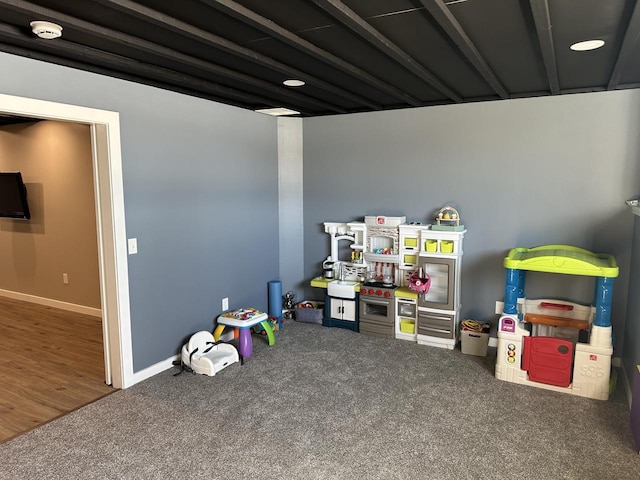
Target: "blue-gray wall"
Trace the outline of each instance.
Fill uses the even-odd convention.
[[[630,277],[632,293],[638,288],[638,222],[633,243],[633,219],[623,201],[639,194],[640,91],[631,90],[304,119],[304,233],[293,232],[304,244],[304,283],[320,273],[320,262],[329,254],[329,241],[321,222],[361,220],[364,215],[406,215],[409,221],[430,222],[440,205],[454,203],[469,231],[464,242],[462,315],[482,319],[494,318],[494,302],[504,297],[503,258],[509,248],[561,242],[616,255],[622,271],[616,284],[613,317],[618,353],[624,341],[624,362],[628,372],[640,359],[640,330],[624,318],[637,319],[640,306],[637,296],[627,295]],[[277,130],[274,119],[243,110],[140,85],[0,53],[0,92],[120,112],[127,236],[139,238],[139,253],[129,258],[134,368],[135,372],[175,354],[185,337],[197,329],[210,329],[223,297],[230,297],[232,308],[250,305],[267,309],[267,281],[279,277]],[[530,280],[528,295],[544,294],[588,301],[589,287],[541,275],[543,280]],[[305,296],[319,295],[316,289],[307,288]],[[634,241],[633,272],[630,276]]]
[[[221,312],[221,299],[229,296],[231,308],[251,306],[267,311],[267,281],[278,278],[278,196],[276,119],[260,114],[150,87],[0,53],[0,93],[116,111],[120,114],[125,211],[127,236],[138,240],[138,255],[128,256],[134,371],[138,371],[176,354],[187,336],[198,330],[212,330],[214,317]]]
[[[329,237],[322,231],[322,222],[362,220],[363,215],[406,215],[408,221],[432,222],[436,211],[448,202],[458,207],[468,231],[464,240],[462,291],[463,317],[495,320],[495,302],[504,298],[504,270],[501,262],[510,248],[552,244],[568,244],[615,255],[621,268],[614,291],[613,321],[618,356],[623,343],[633,220],[625,201],[638,193],[640,146],[640,90],[634,90],[491,102],[304,119],[304,166],[305,276],[309,279],[321,274],[320,265],[329,253]],[[547,296],[591,302],[594,280],[537,273],[528,277],[528,297]],[[317,289],[308,288],[307,295],[318,296]]]

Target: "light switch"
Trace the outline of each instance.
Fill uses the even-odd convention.
[[[137,238],[132,238],[128,239],[128,247],[129,253],[130,255],[139,253],[138,252],[137,243]]]

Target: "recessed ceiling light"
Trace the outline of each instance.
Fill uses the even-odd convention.
[[[32,28],[32,32],[39,37],[45,39],[54,39],[60,37],[62,34],[62,27],[54,23],[46,21],[33,21],[29,24]]]
[[[578,51],[584,51],[593,50],[601,47],[606,43],[602,40],[589,40],[585,41],[578,42],[570,46],[571,50]]]
[[[305,85],[305,82],[301,80],[295,79],[290,79],[283,81],[283,83],[286,86],[293,87],[297,87]]]
[[[255,110],[256,112],[270,115],[275,116],[280,116],[293,115],[300,114],[300,112],[282,107],[277,108],[261,109]]]

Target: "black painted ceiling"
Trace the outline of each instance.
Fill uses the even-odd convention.
[[[34,1],[0,0],[0,50],[7,52],[155,86],[250,109],[286,107],[310,116],[526,97],[640,87],[640,7],[637,0],[159,0],[54,0]],[[63,26],[62,37],[52,40],[37,39],[28,25],[33,20],[47,20]],[[568,47],[577,41],[603,39],[606,45],[594,51],[574,52]],[[302,87],[286,87],[281,83],[288,78],[306,81]]]

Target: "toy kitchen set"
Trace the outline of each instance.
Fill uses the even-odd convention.
[[[460,297],[462,246],[465,230],[458,213],[452,206],[446,206],[438,211],[435,224],[406,223],[406,217],[364,216],[364,222],[337,223],[324,222],[324,230],[330,237],[330,255],[323,263],[323,275],[312,280],[311,286],[326,289],[323,326],[349,329],[367,335],[413,341],[420,344],[453,349],[458,341],[461,308]]]

